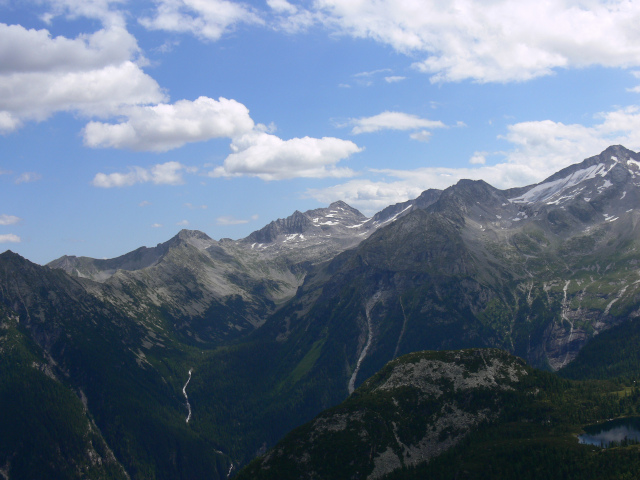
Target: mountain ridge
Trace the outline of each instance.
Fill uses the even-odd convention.
[[[556,371],[570,364],[595,335],[640,317],[640,228],[638,155],[616,145],[537,184],[517,189],[500,190],[483,181],[462,180],[445,190],[426,190],[416,199],[387,207],[369,219],[342,202],[274,221],[253,238],[215,240],[200,231],[185,230],[153,248],[142,247],[112,260],[63,257],[42,268],[10,252],[0,255],[0,324],[11,325],[15,317],[23,333],[22,342],[34,341],[52,363],[47,368],[69,383],[74,395],[87,394],[88,407],[117,459],[133,477],[131,466],[155,469],[176,452],[171,446],[157,444],[148,460],[123,450],[109,422],[123,414],[132,424],[128,431],[134,446],[144,438],[142,425],[119,409],[134,407],[136,394],[163,412],[164,418],[146,417],[153,432],[166,427],[186,444],[210,450],[201,468],[211,468],[220,479],[276,443],[288,431],[341,402],[391,360],[414,351],[496,347],[526,359],[528,364]],[[95,377],[124,392],[125,403],[101,391]],[[185,391],[187,378],[191,420],[186,426]],[[121,379],[99,365],[93,356],[123,375]]]

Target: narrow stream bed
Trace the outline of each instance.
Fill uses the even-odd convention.
[[[191,408],[186,390],[187,387],[191,379],[192,372],[191,368],[188,373],[189,375],[188,379],[184,386],[182,390],[186,400],[186,404],[188,411],[188,415],[186,419],[186,423],[189,423],[191,416]]]

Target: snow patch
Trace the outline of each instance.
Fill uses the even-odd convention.
[[[598,193],[600,193],[604,190],[614,185],[608,180],[606,178],[602,186],[598,187]]]
[[[639,169],[640,169],[640,162],[630,159],[628,159],[627,162],[627,166],[629,166],[633,165]]]
[[[538,185],[534,187],[519,197],[509,199],[513,203],[535,203],[550,200],[555,196],[570,188],[575,186],[581,182],[593,178],[597,175],[605,176],[607,172],[604,164],[598,164],[587,168],[579,170],[564,178]]]

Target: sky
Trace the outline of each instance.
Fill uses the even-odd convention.
[[[427,188],[446,188],[463,178],[482,179],[500,189],[536,183],[564,167],[597,154],[613,143],[640,151],[640,1],[557,0],[250,0],[0,0],[0,251],[11,250],[41,265],[67,254],[107,259],[168,240],[183,228],[201,230],[213,238],[242,238],[275,219],[342,200],[369,216],[391,204],[414,198]]]

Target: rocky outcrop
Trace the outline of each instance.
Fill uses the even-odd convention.
[[[341,478],[374,480],[401,468],[410,467],[426,462],[456,445],[482,422],[491,422],[500,416],[505,393],[513,391],[528,371],[522,361],[498,350],[471,349],[471,350],[414,353],[394,360],[364,384],[344,403],[320,415],[316,419],[294,431],[263,457],[254,462],[237,477],[241,479],[281,478],[286,479]]]

